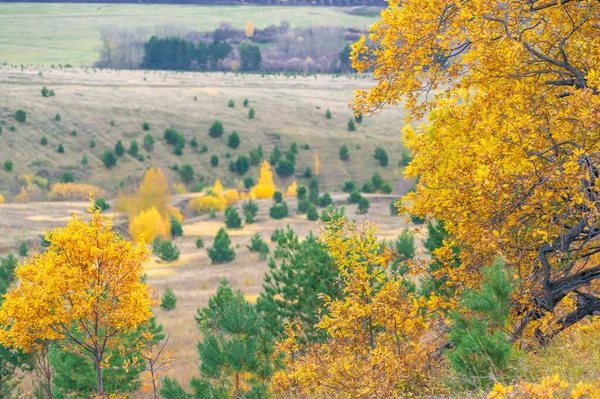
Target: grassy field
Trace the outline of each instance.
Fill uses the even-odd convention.
[[[369,87],[371,80],[328,76],[296,77],[222,74],[149,72],[141,71],[98,71],[70,68],[61,70],[48,68],[14,68],[0,65],[0,123],[4,127],[0,139],[0,163],[10,158],[15,166],[10,173],[0,168],[0,192],[10,203],[22,187],[18,175],[29,174],[45,176],[52,182],[57,182],[65,171],[72,172],[77,183],[92,183],[115,195],[118,189],[138,182],[149,166],[161,167],[173,183],[180,182],[177,172],[168,168],[175,164],[188,163],[211,184],[218,176],[226,187],[242,188],[242,176],[229,172],[229,161],[261,144],[266,158],[276,145],[285,153],[293,141],[299,145],[295,176],[276,182],[284,189],[295,179],[300,184],[307,184],[308,179],[301,177],[306,167],[313,167],[316,154],[321,162],[320,184],[324,190],[340,191],[344,181],[350,179],[361,185],[377,170],[394,186],[395,193],[405,192],[410,185],[402,176],[402,169],[396,166],[402,151],[400,136],[404,114],[400,107],[372,118],[366,117],[354,133],[347,130],[347,121],[354,116],[348,106],[355,89]],[[120,158],[116,167],[109,170],[102,163],[103,153],[121,140],[127,149],[134,138],[140,145],[140,152],[147,158],[142,162],[126,154]],[[163,139],[164,129],[173,126],[185,135],[187,144],[182,156],[176,156]],[[148,154],[141,146],[144,134],[141,124],[146,121],[150,124],[150,132],[157,141],[154,150]],[[389,167],[381,167],[372,155],[377,145],[385,146],[390,158]],[[214,120],[221,120],[226,134],[216,140],[208,136],[208,129]],[[226,145],[226,136],[235,130],[240,134],[241,144],[235,151]],[[339,147],[345,143],[350,150],[350,160],[340,161]],[[241,105],[246,97],[256,112],[256,119],[248,120],[248,109]],[[19,108],[27,112],[26,123],[16,122],[14,115]],[[44,85],[55,91],[56,96],[47,98],[41,97],[40,90]],[[211,154],[217,154],[221,162],[214,169],[210,164]],[[253,166],[245,176],[257,177],[260,169]],[[201,145],[195,149],[188,143],[195,135]],[[208,152],[202,154],[198,151],[202,144],[208,145]],[[334,116],[329,120],[325,118],[325,110],[329,108]],[[47,137],[48,145],[40,145],[41,136]],[[230,98],[236,102],[236,108],[228,108]],[[64,146],[64,154],[56,151],[60,143]],[[86,166],[80,163],[84,155],[88,162]],[[55,114],[61,114],[60,122],[55,121]],[[90,147],[90,140],[95,140],[95,148]]]
[[[237,28],[243,28],[249,20],[259,29],[286,20],[294,27],[316,25],[338,25],[348,27],[365,28],[376,21],[376,17],[351,15],[344,12],[344,8],[326,7],[315,8],[298,7],[214,6],[119,4],[54,4],[32,3],[0,3],[0,63],[48,65],[69,64],[76,66],[90,66],[97,60],[100,43],[100,29],[109,26],[134,30],[143,29],[150,33],[156,28],[167,26],[173,29],[205,31],[213,30],[223,23],[228,23]]]

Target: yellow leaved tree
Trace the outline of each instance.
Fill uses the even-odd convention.
[[[253,24],[252,24],[249,20],[246,25],[245,32],[246,37],[251,38],[254,34],[255,29]]]
[[[102,371],[106,367],[105,356],[111,349],[119,347],[123,335],[149,320],[151,316],[151,307],[158,303],[153,292],[142,280],[144,262],[148,260],[149,252],[144,246],[138,247],[125,240],[112,228],[111,220],[104,217],[91,206],[91,220],[85,221],[75,217],[63,228],[59,228],[47,233],[45,238],[50,244],[44,253],[26,260],[15,269],[15,277],[21,282],[6,294],[0,312],[0,343],[5,346],[31,351],[37,349],[42,342],[54,341],[65,349],[89,357],[95,365],[98,397],[103,395]]]
[[[4,196],[3,198],[2,194],[0,194],[0,204],[3,204],[5,201]]]
[[[320,174],[320,170],[321,164],[318,154],[319,153],[315,153],[314,162],[314,168],[313,173],[316,177],[317,176]]]
[[[409,121],[428,116],[428,125],[404,128],[404,141],[415,156],[405,173],[411,178],[419,177],[416,192],[406,195],[403,204],[412,215],[442,220],[451,238],[446,246],[459,246],[461,264],[457,267],[442,267],[436,272],[439,278],[448,279],[458,289],[477,285],[480,268],[500,254],[516,272],[520,282],[514,291],[512,339],[533,338],[543,342],[588,316],[600,312],[600,256],[600,205],[598,173],[600,166],[600,4],[596,0],[511,2],[482,0],[451,2],[443,0],[391,0],[380,21],[371,27],[368,36],[353,45],[352,59],[354,67],[361,71],[372,70],[377,84],[369,90],[358,90],[353,108],[360,113],[374,113],[404,101]]]
[[[264,160],[260,170],[260,175],[256,185],[252,187],[249,195],[251,199],[271,199],[276,191],[276,187],[274,183],[273,176],[270,165],[266,160]]]
[[[147,243],[150,242],[158,235],[165,237],[170,233],[170,218],[175,217],[180,223],[183,218],[179,210],[171,205],[171,195],[169,189],[168,180],[160,168],[149,168],[144,175],[144,177],[138,189],[133,195],[125,196],[121,195],[119,199],[119,208],[125,211],[129,216],[129,231],[132,237],[135,241]],[[143,232],[143,236],[138,235]],[[160,216],[160,222],[157,216]]]
[[[326,313],[315,326],[326,333],[326,340],[318,343],[306,343],[296,326],[288,327],[288,338],[279,345],[278,350],[286,359],[286,369],[276,374],[274,384],[277,390],[291,390],[305,394],[353,398],[390,398],[402,393],[404,397],[422,393],[427,389],[430,394],[436,385],[428,357],[435,345],[425,332],[429,331],[427,302],[413,296],[409,291],[404,277],[389,273],[388,266],[394,255],[392,251],[376,239],[376,226],[366,222],[360,227],[341,218],[328,223],[320,238],[335,262],[341,279],[342,293],[339,299],[326,298]]]

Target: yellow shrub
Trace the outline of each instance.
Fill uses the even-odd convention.
[[[296,197],[297,193],[298,186],[296,181],[294,180],[291,185],[287,188],[286,192],[286,196],[291,197]]]
[[[240,201],[240,196],[237,190],[233,189],[230,189],[225,192],[224,199],[225,197],[226,206],[232,206],[236,204]]]
[[[194,198],[189,202],[188,207],[189,210],[198,214],[202,214],[207,213],[211,211],[223,211],[226,206],[226,201],[223,195],[219,197],[212,195],[205,195]]]
[[[27,186],[31,184],[34,180],[34,175],[32,174],[20,174],[18,177],[18,181],[21,183],[26,185]]]
[[[266,185],[262,184],[258,184],[254,186],[250,192],[250,198],[253,199],[271,199],[273,196],[276,190],[274,186]]]
[[[41,177],[39,176],[35,176],[34,181],[35,184],[41,188],[47,188],[49,184],[49,180],[46,178]]]
[[[24,186],[21,190],[20,192],[15,198],[16,202],[21,203],[26,203],[31,201],[28,193]]]
[[[168,221],[163,218],[155,207],[150,208],[150,209],[143,211],[138,215],[130,219],[129,230],[132,237],[137,243],[149,243],[153,241],[157,235],[165,238],[170,230],[170,225]]]
[[[49,199],[54,201],[71,200],[84,200],[89,199],[90,195],[92,195],[96,198],[105,196],[105,191],[98,187],[92,185],[72,183],[59,183],[52,185],[51,190],[48,196]]]
[[[570,385],[560,378],[557,373],[551,377],[545,378],[538,383],[532,383],[522,382],[518,384],[507,386],[500,384],[495,384],[493,389],[487,396],[488,399],[512,399],[523,398],[536,399],[559,398],[582,399],[591,399],[600,398],[600,380],[594,383],[579,382],[573,385]]]
[[[3,204],[5,201],[3,196],[2,195],[1,193],[0,196],[0,204]]]
[[[175,194],[184,194],[188,193],[188,190],[184,184],[178,183],[180,184],[174,184],[174,186],[173,186]]]

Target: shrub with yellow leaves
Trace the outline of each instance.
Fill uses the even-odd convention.
[[[240,196],[239,192],[235,189],[228,189],[225,193],[224,197],[225,199],[226,206],[229,207],[237,204],[240,200]]]
[[[487,395],[487,399],[519,399],[523,398],[532,399],[594,399],[600,398],[600,379],[594,383],[579,382],[573,385],[569,384],[560,378],[556,373],[551,377],[543,378],[539,383],[525,382],[521,382],[514,385],[509,385],[495,384],[493,388]]]
[[[234,189],[228,189],[224,194],[222,185],[219,179],[217,179],[213,187],[209,188],[205,194],[194,198],[188,203],[188,209],[193,212],[199,214],[204,214],[213,211],[221,211],[230,206],[237,204],[240,200],[240,195],[238,191]]]
[[[322,232],[321,240],[336,263],[341,278],[342,290],[341,299],[326,300],[326,315],[322,316],[316,327],[326,332],[326,342],[313,344],[304,343],[296,326],[287,327],[288,338],[279,345],[278,352],[286,356],[287,370],[277,373],[274,381],[276,390],[291,390],[304,393],[331,394],[348,398],[371,397],[381,398],[402,397],[434,391],[436,386],[430,367],[434,366],[428,356],[434,347],[425,334],[429,329],[427,313],[407,290],[403,276],[388,275],[387,268],[393,254],[386,246],[376,240],[376,227],[366,221],[360,228],[342,218],[329,222],[326,230]]]
[[[291,185],[287,188],[285,195],[287,197],[295,197],[297,196],[297,192],[298,186],[296,181],[294,180]]]
[[[0,194],[0,204],[3,204],[5,201],[4,196],[3,198],[2,194]]]
[[[266,160],[264,160],[260,170],[260,175],[256,184],[251,190],[249,195],[251,199],[271,199],[276,191],[276,187],[274,183],[273,176],[270,165]]]
[[[31,201],[29,194],[25,187],[22,187],[20,192],[16,195],[15,200],[16,202],[21,203],[27,203]]]
[[[139,243],[145,244],[153,242],[156,237],[159,236],[163,238],[167,238],[170,231],[170,226],[169,221],[162,216],[155,207],[143,211],[138,215],[131,218],[129,224],[129,232],[134,240]]]
[[[58,183],[52,185],[47,199],[54,201],[77,200],[85,200],[92,196],[96,198],[103,197],[106,195],[104,190],[94,185],[71,183]]]

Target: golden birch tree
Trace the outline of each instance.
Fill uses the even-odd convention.
[[[0,344],[30,351],[37,349],[42,342],[55,341],[65,349],[87,356],[92,360],[96,371],[98,397],[103,395],[102,369],[107,367],[105,355],[113,348],[117,348],[123,335],[150,319],[152,306],[158,304],[154,294],[142,280],[143,264],[148,260],[149,250],[142,246],[138,247],[123,239],[112,227],[111,220],[104,217],[91,206],[91,220],[85,221],[75,217],[63,228],[59,228],[47,233],[45,238],[51,244],[44,253],[33,256],[16,267],[15,274],[20,283],[17,287],[13,287],[6,295],[0,311]]]

